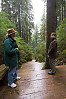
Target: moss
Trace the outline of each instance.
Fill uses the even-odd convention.
[[[45,62],[42,68],[43,71],[45,68],[45,64],[46,64]]]

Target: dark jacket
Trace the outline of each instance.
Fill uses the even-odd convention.
[[[18,46],[15,39],[12,38],[13,41],[11,42],[14,43],[15,47],[14,45],[14,48],[18,48]],[[18,62],[20,60],[20,56],[19,51],[17,52]]]
[[[6,66],[13,67],[17,65],[18,64],[18,60],[16,46],[16,42],[14,41],[15,40],[10,37],[6,38],[8,39],[4,39],[4,61]]]
[[[48,51],[49,57],[55,59],[56,58],[57,48],[57,40],[55,38],[52,42],[51,40],[51,43],[50,43]]]

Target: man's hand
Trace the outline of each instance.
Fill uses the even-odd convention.
[[[17,49],[16,47],[17,51],[19,51],[18,47]]]

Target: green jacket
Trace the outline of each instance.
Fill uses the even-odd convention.
[[[18,64],[17,51],[15,47],[15,43],[13,43],[13,39],[9,37],[8,39],[4,39],[4,59],[5,65],[10,67],[14,67]]]

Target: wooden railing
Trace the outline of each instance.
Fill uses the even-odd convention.
[[[0,80],[5,76],[8,70],[8,67],[4,65],[6,64],[1,64],[3,65],[0,65]]]

